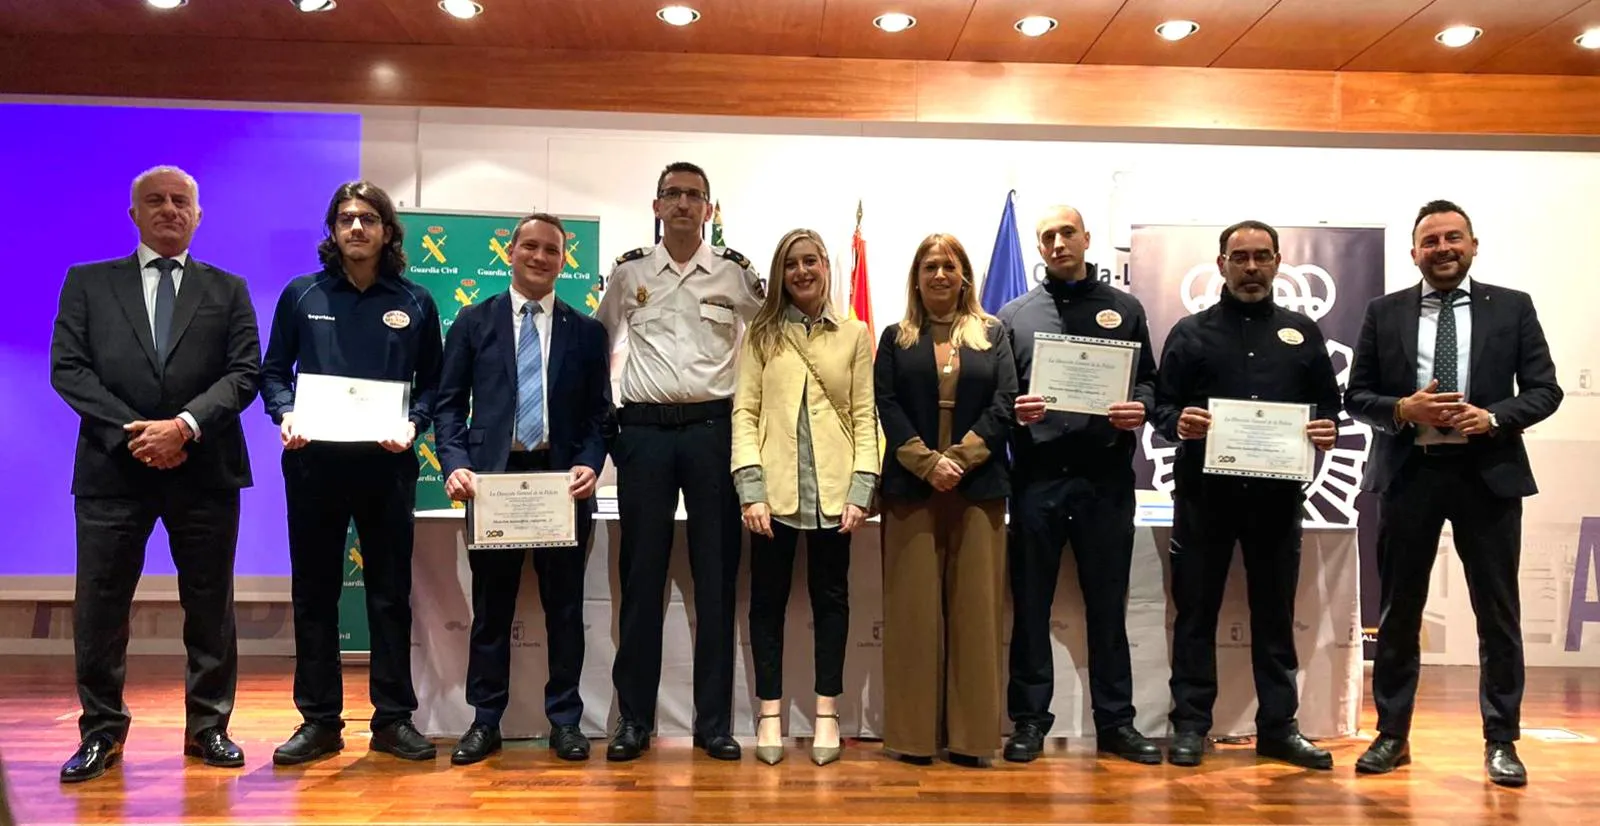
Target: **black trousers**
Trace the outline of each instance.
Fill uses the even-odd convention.
[[[619,573],[621,587],[619,641],[613,673],[621,718],[653,731],[661,671],[664,601],[675,528],[675,513],[680,490],[687,517],[688,552],[694,588],[694,732],[706,737],[730,733],[734,650],[735,587],[740,554],[741,521],[731,473],[731,418],[725,413],[683,425],[643,424],[631,419],[630,404],[618,411],[621,427],[612,454],[618,468],[620,535]]]
[[[1524,688],[1524,654],[1520,623],[1519,573],[1522,499],[1496,497],[1485,485],[1478,470],[1467,457],[1418,455],[1410,460],[1380,500],[1378,551],[1381,613],[1372,680],[1379,732],[1403,738],[1409,735],[1420,668],[1420,628],[1443,522],[1449,519],[1476,620],[1480,652],[1480,705],[1485,740],[1513,741],[1519,738],[1521,702]]]
[[[807,575],[814,630],[815,694],[833,698],[843,694],[843,668],[849,625],[848,597],[851,536],[834,529],[800,530],[772,521],[773,538],[751,534],[751,560],[750,633],[758,699],[779,700],[783,695],[783,652],[786,609],[790,595],[797,543],[802,534],[806,537]]]
[[[412,559],[414,540],[413,517],[418,466],[412,452],[391,453],[374,444],[312,443],[301,449],[283,452],[296,652],[294,702],[306,721],[341,727],[343,697],[338,606],[344,575],[346,531],[353,518],[359,542],[371,642],[369,692],[375,710],[370,723],[374,730],[408,719],[418,706],[410,669]]]
[[[76,552],[77,561],[74,609],[74,643],[76,680],[82,711],[78,724],[82,736],[103,732],[122,742],[132,719],[123,697],[132,600],[144,566],[146,547],[157,519],[164,524],[177,573],[179,600],[184,613],[182,633],[187,655],[185,698],[186,736],[211,727],[227,727],[234,705],[238,665],[233,583],[240,501],[238,490],[202,490],[162,485],[137,497],[76,497],[75,502]]]
[[[511,635],[523,564],[531,552],[545,618],[547,638],[548,678],[544,691],[546,715],[552,726],[578,726],[584,709],[579,690],[584,653],[584,631],[582,613],[586,553],[593,522],[592,499],[576,502],[576,546],[528,550],[480,550],[467,552],[472,575],[473,616],[466,684],[466,701],[476,709],[475,722],[497,727],[509,702]],[[511,453],[506,469],[510,472],[529,472],[550,470],[548,451]]]
[[[1132,474],[1093,479],[1055,473],[1018,479],[1011,504],[1012,528],[1008,554],[1013,613],[1007,696],[1008,713],[1014,723],[1032,723],[1048,731],[1055,720],[1049,709],[1055,691],[1050,620],[1064,546],[1070,543],[1076,562],[1085,611],[1091,701],[1095,728],[1101,731],[1134,723],[1132,674],[1126,628],[1126,605],[1132,556],[1135,499]]]
[[[1259,704],[1256,719],[1259,737],[1282,737],[1297,730],[1298,695],[1295,676],[1298,666],[1293,634],[1294,608],[1300,563],[1303,495],[1298,484],[1276,481],[1208,478],[1176,496],[1171,553],[1171,592],[1176,611],[1172,645],[1171,691],[1175,706],[1169,718],[1175,732],[1209,733],[1217,690],[1215,646],[1217,622],[1236,542],[1240,546],[1246,571],[1253,675]]]

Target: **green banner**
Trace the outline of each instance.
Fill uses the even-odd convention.
[[[403,211],[398,215],[405,230],[409,278],[428,289],[439,308],[443,333],[447,335],[460,309],[509,289],[511,282],[511,236],[520,214],[431,211]],[[591,315],[597,310],[600,267],[598,218],[560,215],[566,230],[566,260],[555,287],[556,296],[580,311]],[[369,645],[359,547],[352,525],[347,538],[346,576],[340,602],[341,643],[343,652],[366,651]],[[435,434],[431,429],[417,438],[415,452],[419,467],[415,509],[421,511],[463,507],[446,496]]]

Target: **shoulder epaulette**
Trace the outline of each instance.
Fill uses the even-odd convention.
[[[743,268],[749,269],[751,265],[749,259],[737,251],[731,248],[723,247],[716,253],[721,257],[734,262]]]
[[[653,253],[653,247],[641,247],[626,252],[616,258],[615,263],[619,265],[629,261],[639,260]]]

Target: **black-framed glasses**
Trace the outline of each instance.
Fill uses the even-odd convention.
[[[339,213],[336,218],[336,222],[339,227],[346,229],[352,228],[358,222],[365,226],[374,226],[381,225],[382,218],[377,214],[370,212],[363,212],[359,213]]]
[[[708,198],[706,193],[693,189],[668,188],[658,192],[658,198],[668,202],[675,202],[686,197],[691,204],[703,204]]]

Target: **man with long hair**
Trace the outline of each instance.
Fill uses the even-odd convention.
[[[436,748],[417,731],[410,718],[418,705],[410,673],[411,589],[415,488],[419,468],[410,446],[430,425],[440,374],[442,350],[439,312],[428,291],[405,277],[403,230],[388,194],[365,181],[342,184],[331,200],[325,216],[326,236],[319,246],[322,270],[290,281],[277,302],[262,371],[262,393],[267,413],[280,426],[287,505],[296,650],[294,700],[305,721],[274,754],[275,764],[303,763],[342,750],[342,683],[339,654],[338,604],[343,579],[346,529],[353,518],[361,545],[371,644],[372,749],[412,760],[432,760]],[[312,442],[295,430],[295,382],[302,373],[410,383],[409,416],[394,436],[374,443]]]

